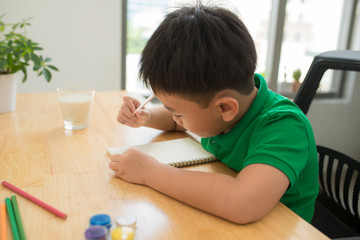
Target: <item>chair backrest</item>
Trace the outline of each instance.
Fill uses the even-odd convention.
[[[357,161],[337,151],[321,146],[317,146],[319,157],[319,182],[322,192],[318,200],[321,201],[322,205],[329,209],[341,220],[348,226],[356,231],[360,231],[360,211],[359,200],[360,178],[360,162]]]
[[[315,57],[305,78],[294,100],[294,101],[308,117],[312,125],[318,150],[319,158],[319,171],[320,193],[318,199],[326,208],[348,226],[349,226],[356,232],[360,233],[360,201],[359,197],[360,185],[360,51],[339,50],[324,53]]]
[[[294,99],[294,101],[301,109],[306,115],[309,108],[314,98],[324,74],[328,70],[339,70],[340,72],[351,71],[360,71],[360,51],[340,50],[326,52],[316,56],[313,61],[306,76],[297,93]]]

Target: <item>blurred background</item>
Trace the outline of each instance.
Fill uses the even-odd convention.
[[[59,68],[61,72],[54,72],[50,84],[30,71],[26,83],[18,83],[18,92],[36,92],[53,91],[60,86],[87,86],[99,90],[114,90],[125,89],[132,92],[147,93],[137,76],[139,56],[148,39],[167,13],[185,1],[165,0],[64,0],[60,1],[50,0],[0,0],[0,15],[6,13],[2,20],[6,22],[16,22],[29,17],[33,17],[30,21],[31,25],[28,29],[27,36],[40,44],[44,49],[41,54],[52,59],[51,63]],[[300,83],[305,76],[314,56],[323,52],[338,49],[347,49],[360,50],[360,7],[357,0],[230,0],[225,1],[210,1],[236,11],[247,26],[255,41],[258,57],[257,72],[265,76],[271,89],[290,97],[296,93],[289,87],[293,80],[293,74],[297,69],[301,70]],[[336,91],[337,85],[330,81],[323,86],[323,91]]]

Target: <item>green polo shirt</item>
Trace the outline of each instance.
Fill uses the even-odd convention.
[[[304,219],[309,222],[311,221],[314,211],[315,200],[318,194],[318,160],[316,147],[313,132],[310,124],[307,118],[297,106],[290,100],[268,89],[265,79],[260,74],[255,74],[255,85],[259,90],[255,99],[246,113],[234,128],[230,132],[212,137],[201,139],[202,146],[207,150],[211,152],[220,160],[230,167],[239,172],[248,165],[256,163],[268,164],[277,168],[283,172],[288,178],[290,182],[290,186],[283,196],[280,201]]]

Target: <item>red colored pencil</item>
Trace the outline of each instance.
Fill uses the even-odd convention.
[[[63,219],[67,219],[67,215],[42,201],[33,196],[26,192],[9,183],[5,181],[2,181],[2,185],[7,188],[15,192],[24,197],[43,208],[54,214],[59,217]]]

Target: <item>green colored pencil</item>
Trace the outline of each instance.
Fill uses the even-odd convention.
[[[16,221],[20,237],[21,240],[26,240],[26,238],[22,222],[18,205],[16,196],[14,195],[12,195],[11,198],[11,200],[13,208]]]
[[[15,218],[11,202],[9,198],[7,198],[6,197],[5,202],[7,209],[9,220],[14,240],[20,240],[20,239],[19,235]]]

